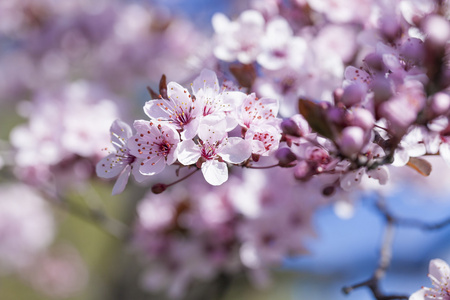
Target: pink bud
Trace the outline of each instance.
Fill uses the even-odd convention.
[[[167,187],[167,185],[162,183],[158,183],[154,185],[153,185],[151,189],[154,194],[159,194],[165,191]]]
[[[386,39],[390,41],[393,41],[400,37],[402,33],[402,29],[397,19],[389,15],[384,16],[380,21],[380,28],[381,32]]]
[[[286,119],[281,122],[281,128],[283,132],[283,133],[296,137],[301,137],[302,135],[302,134],[299,127],[294,120],[290,119]]]
[[[371,85],[371,87],[374,93],[374,100],[376,104],[379,104],[386,101],[391,97],[393,93],[392,92],[391,82],[387,79],[381,76],[376,76],[378,77],[375,77]]]
[[[423,60],[424,58],[425,53],[424,44],[420,39],[416,38],[408,38],[402,45],[400,49],[400,54],[403,58],[417,63]]]
[[[341,99],[343,95],[344,91],[344,89],[339,87],[340,88],[336,88],[333,92],[333,98],[335,103],[337,103],[341,102]]]
[[[449,110],[450,106],[450,95],[444,92],[437,92],[431,99],[431,108],[434,113],[438,115],[442,115],[446,113]]]
[[[294,177],[299,180],[308,180],[310,176],[311,172],[311,169],[309,165],[306,161],[303,160],[298,163],[294,170]]]
[[[361,127],[364,131],[368,131],[372,129],[374,125],[375,121],[375,119],[373,115],[369,110],[362,108],[355,108],[353,111],[353,118],[351,121],[351,125]]]
[[[357,153],[362,149],[364,142],[364,132],[362,128],[355,126],[350,126],[345,128],[342,132],[340,140],[340,149],[343,154],[347,156],[350,156]]]
[[[296,155],[288,148],[281,148],[276,151],[275,156],[279,161],[279,165],[282,166],[287,166],[289,165],[297,159]]]
[[[424,33],[427,34],[427,42],[431,42],[434,45],[440,47],[444,47],[450,39],[450,22],[443,17],[439,15],[430,15],[425,18],[426,19],[422,22],[421,27]]]
[[[349,107],[359,103],[362,101],[366,94],[366,90],[364,86],[360,84],[355,83],[346,87],[342,96],[341,101],[345,106]]]
[[[364,61],[369,68],[372,69],[376,70],[383,71],[385,68],[382,57],[380,54],[376,53],[369,53],[364,59]]]

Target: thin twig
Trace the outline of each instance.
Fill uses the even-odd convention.
[[[244,165],[244,167],[251,169],[267,169],[276,167],[280,166],[278,162],[277,164],[268,166],[256,166],[248,165]]]
[[[384,234],[382,245],[380,251],[380,256],[378,266],[374,272],[372,277],[365,281],[343,288],[342,291],[346,294],[348,294],[355,289],[362,287],[366,287],[370,289],[375,299],[380,300],[408,299],[410,298],[406,295],[386,295],[380,290],[379,285],[380,280],[385,276],[386,272],[390,265],[392,256],[392,247],[394,235],[394,228],[396,223],[394,218],[389,214],[383,212],[387,212],[387,210],[384,205],[384,204],[381,200],[377,202],[377,207],[383,214],[386,220],[386,226]]]
[[[51,192],[50,189],[45,190],[41,189],[40,191],[44,198],[48,202],[52,205],[65,212],[91,224],[95,226],[106,233],[116,238],[121,239],[126,236],[126,234],[128,231],[128,227],[124,224],[118,221],[107,216],[103,211],[96,209],[90,208],[86,209],[70,200],[59,195],[54,191]]]

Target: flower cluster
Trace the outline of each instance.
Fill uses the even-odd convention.
[[[243,271],[258,286],[268,282],[271,268],[279,266],[287,256],[306,254],[305,237],[315,235],[311,220],[319,207],[332,204],[340,216],[348,217],[359,189],[382,189],[406,165],[425,177],[431,174],[431,165],[423,156],[432,155],[450,164],[450,1],[424,0],[284,0],[250,0],[247,8],[232,19],[222,13],[216,13],[211,20],[213,35],[211,39],[180,18],[173,18],[170,12],[134,1],[23,1],[5,0],[0,3],[0,48],[0,117],[10,113],[4,109],[16,99],[28,99],[17,104],[18,112],[27,122],[12,129],[8,143],[0,142],[0,171],[12,165],[15,178],[36,188],[53,203],[69,208],[68,199],[57,199],[73,187],[94,189],[103,184],[92,176],[108,179],[117,178],[111,192],[116,195],[124,191],[131,176],[143,186],[151,186],[151,191],[139,202],[130,240],[133,248],[143,262],[142,285],[149,290],[164,290],[172,297],[183,297],[195,281],[209,281]],[[84,280],[64,280],[52,275],[53,265],[84,276],[85,269],[76,267],[78,258],[69,254],[68,260],[43,254],[54,235],[53,220],[36,195],[29,195],[27,188],[3,189],[8,200],[0,199],[0,267],[7,271],[30,266],[42,270],[46,276],[28,279],[37,286],[55,285],[54,295],[70,294],[84,284]],[[424,288],[412,295],[411,299],[450,299],[448,287],[449,268],[442,260],[433,260],[429,265],[433,288]],[[146,117],[135,120],[131,103],[121,100],[142,94],[144,83],[153,86],[160,79],[158,93],[148,86],[151,97],[142,107]],[[118,224],[87,200],[87,217],[108,229]],[[34,261],[38,255],[46,262],[42,266]],[[38,229],[43,232],[39,241],[33,234]]]
[[[310,216],[321,204],[330,203],[350,205],[351,193],[370,179],[384,186],[389,180],[389,166],[408,166],[427,177],[431,171],[431,165],[419,156],[438,153],[448,162],[450,153],[448,130],[450,106],[448,44],[450,37],[450,24],[445,13],[446,3],[417,7],[403,0],[403,4],[365,1],[360,9],[349,9],[334,2],[335,9],[327,10],[328,1],[298,1],[289,5],[272,1],[254,2],[253,9],[242,12],[235,21],[217,13],[212,20],[214,31],[214,55],[221,64],[215,70],[205,69],[194,79],[190,90],[173,81],[166,84],[164,76],[161,80],[158,93],[150,90],[153,99],[145,103],[144,111],[149,119],[134,121],[135,134],[122,122],[116,121],[111,128],[112,140],[117,152],[109,155],[97,165],[97,175],[109,178],[120,175],[113,192],[122,192],[131,170],[138,181],[160,173],[171,165],[177,166],[176,175],[190,167],[194,172],[169,184],[157,183],[151,190],[158,194],[199,170],[208,184],[221,187],[214,190],[220,202],[220,211],[226,215],[219,224],[199,223],[208,218],[202,209],[207,201],[214,203],[211,190],[195,187],[196,191],[180,192],[177,187],[163,195],[141,201],[135,239],[137,247],[155,269],[146,274],[143,285],[151,289],[167,289],[172,296],[180,296],[192,280],[212,279],[223,273],[244,269],[259,283],[265,282],[268,268],[280,263],[282,258],[293,253],[305,253],[302,236],[312,233],[309,223]],[[258,172],[251,181],[248,169],[280,167],[268,181],[268,173]],[[207,266],[195,262],[206,256],[212,260]],[[191,250],[183,254],[178,251],[181,246]],[[173,284],[169,284],[169,277],[176,278]],[[195,194],[193,198],[180,194]],[[211,237],[223,237],[214,242]]]
[[[191,85],[192,94],[176,82],[169,82],[166,86],[162,83],[165,97],[149,100],[144,107],[144,111],[150,120],[136,120],[133,125],[137,133],[131,136],[131,130],[124,122],[116,121],[111,127],[112,142],[116,149],[116,153],[112,153],[97,164],[97,175],[106,178],[114,177],[120,174],[114,193],[121,192],[132,169],[136,169],[135,174],[136,179],[157,174],[163,171],[167,165],[193,166],[201,170],[206,181],[212,185],[220,185],[228,180],[228,165],[247,165],[253,160],[257,161],[259,156],[267,156],[277,150],[281,139],[281,119],[277,118],[278,101],[268,98],[257,98],[254,93],[248,95],[242,92],[230,90],[228,86],[220,86],[217,76],[213,71],[204,69]]]

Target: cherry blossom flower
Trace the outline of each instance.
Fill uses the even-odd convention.
[[[133,125],[137,132],[137,133],[128,140],[128,145],[130,150],[130,154],[142,160],[139,167],[139,172],[144,175],[148,176],[157,174],[163,171],[166,165],[172,165],[176,160],[176,152],[177,146],[180,140],[178,132],[169,123],[157,123],[152,121],[136,120]]]
[[[169,121],[177,130],[181,130],[181,139],[191,139],[196,135],[202,113],[199,105],[197,105],[196,100],[190,95],[188,91],[176,82],[170,82],[167,86],[167,91],[168,99],[155,99],[147,102],[144,107],[144,111],[151,120],[162,121]]]
[[[246,95],[247,94],[237,91],[229,91],[227,86],[220,87],[215,72],[204,68],[199,76],[194,81],[192,85],[192,89],[196,104],[202,113],[201,123],[206,123],[211,125],[225,119],[226,123],[226,130],[229,131],[233,129],[238,125],[235,114],[236,107],[241,104]]]
[[[280,131],[275,126],[267,125],[263,125],[256,128],[251,128],[246,132],[245,136],[245,140],[250,141],[252,146],[252,153],[264,156],[268,156],[274,153],[278,149],[281,137]]]
[[[450,269],[448,264],[444,261],[440,259],[432,259],[429,264],[429,272],[428,276],[431,280],[433,287],[429,288],[428,287],[424,287],[411,295],[409,300],[425,300],[440,299],[445,300],[450,299],[450,292],[449,288],[450,280]]]
[[[257,98],[254,92],[245,98],[238,112],[238,121],[240,125],[247,128],[251,128],[253,126],[259,126],[265,124],[270,124],[275,125],[281,119],[276,119],[278,112],[278,102],[276,99],[266,98]]]
[[[133,134],[129,125],[119,120],[117,120],[112,123],[110,130],[111,134],[111,141],[116,151],[115,153],[112,153],[105,157],[97,163],[96,168],[97,177],[106,178],[111,178],[119,176],[113,188],[112,194],[114,195],[122,193],[132,172],[137,181],[142,182],[147,178],[138,172],[140,164],[142,160],[131,154],[127,146],[128,140]]]
[[[198,144],[191,140],[187,140],[180,143],[178,150],[178,160],[185,165],[191,165],[196,163],[201,157],[201,169],[206,181],[212,185],[220,185],[228,180],[228,170],[226,162],[234,164],[240,163],[249,158],[251,154],[251,144],[241,138],[235,137],[227,137],[224,122],[214,127],[206,125],[200,126],[198,134],[200,140]]]
[[[272,70],[277,70],[289,66],[295,69],[300,67],[303,63],[307,46],[306,41],[302,38],[298,36],[294,36],[293,32],[288,23],[284,18],[279,17],[267,23],[266,33],[261,42],[261,52],[257,58],[258,63],[265,68]]]
[[[218,13],[213,16],[212,23],[216,34],[217,44],[214,50],[214,53],[217,58],[227,61],[233,61],[237,59],[240,62],[246,64],[252,63],[256,58],[260,51],[260,39],[264,33],[264,29],[265,21],[262,15],[258,11],[252,10],[243,11],[236,21],[230,21],[225,15]]]

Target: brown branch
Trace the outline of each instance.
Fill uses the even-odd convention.
[[[380,300],[408,299],[410,297],[406,295],[385,295],[380,289],[379,284],[381,279],[385,276],[386,272],[390,265],[392,256],[392,246],[394,235],[395,219],[389,214],[383,212],[388,212],[381,200],[377,202],[377,207],[383,214],[386,220],[386,226],[383,239],[382,246],[380,250],[380,256],[377,269],[374,272],[371,278],[365,281],[346,287],[342,289],[343,293],[348,294],[355,289],[363,287],[369,288],[373,295],[375,299]]]

